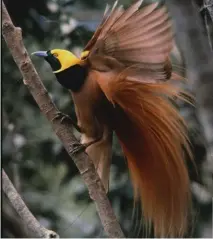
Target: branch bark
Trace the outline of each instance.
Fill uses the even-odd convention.
[[[72,130],[64,120],[61,124],[60,119],[53,119],[58,115],[59,111],[51,100],[30,59],[22,40],[21,29],[14,26],[2,0],[2,34],[13,57],[23,77],[24,84],[26,85],[37,103],[42,113],[44,114],[51,124],[53,129],[63,144],[66,150],[73,160],[79,170],[82,177],[85,183],[88,188],[90,197],[94,201],[103,226],[108,236],[112,238],[123,238],[124,235],[116,218],[112,208],[108,199],[101,181],[91,160],[85,152],[80,152],[77,154],[72,153],[75,146],[79,143],[73,134]]]
[[[3,169],[2,170],[2,177],[3,185],[2,183],[3,190],[5,194],[8,198],[14,208],[30,231],[34,232],[35,237],[44,238],[59,238],[59,235],[56,233],[43,227],[39,223],[29,210],[20,196],[14,187],[12,183]]]
[[[167,0],[166,2],[169,8],[171,15],[174,19],[174,25],[176,33],[177,42],[180,50],[184,58],[186,66],[189,82],[192,90],[195,94],[196,98],[196,109],[198,117],[202,127],[206,145],[207,151],[207,159],[205,163],[211,165],[213,164],[213,61],[212,52],[209,45],[208,40],[205,36],[202,30],[202,25],[199,16],[198,12],[194,8],[191,0]],[[209,186],[210,191],[212,191],[211,187],[213,182],[211,182]]]

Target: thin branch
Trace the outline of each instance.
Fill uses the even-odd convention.
[[[35,237],[44,238],[59,238],[58,234],[41,226],[39,223],[29,210],[20,196],[14,187],[12,183],[3,169],[2,170],[2,177],[3,185],[2,183],[3,189],[3,190],[5,194],[11,203],[13,207],[14,208],[30,231],[34,232]]]
[[[2,194],[2,216],[4,227],[6,230],[6,234],[8,230],[8,233],[13,233],[13,237],[24,238],[29,238],[33,237],[32,232],[28,230],[28,229],[23,222],[18,216],[17,218],[17,213],[13,207],[5,194]]]
[[[202,127],[206,145],[207,151],[207,162],[213,164],[213,59],[212,52],[209,45],[207,37],[204,34],[202,28],[201,20],[199,16],[198,11],[194,8],[191,0],[166,0],[167,4],[171,13],[171,15],[174,19],[174,26],[176,31],[177,41],[180,50],[184,58],[187,70],[187,73],[190,85],[196,97],[196,104],[197,114]]]
[[[213,0],[204,0],[204,6],[203,7],[207,9],[211,18],[211,19],[213,23]]]
[[[209,43],[212,51],[213,49],[213,35],[212,37],[213,31],[213,0],[203,0],[203,4],[200,9],[200,11],[202,14],[202,15],[204,22],[208,38]]]
[[[12,55],[24,79],[24,83],[28,88],[38,105],[41,111],[46,117],[52,125],[53,129],[63,144],[67,152],[72,158],[80,172],[84,181],[88,188],[91,199],[94,200],[99,215],[106,233],[109,237],[114,238],[116,237],[123,238],[124,235],[116,218],[109,201],[106,195],[105,190],[99,177],[91,160],[85,152],[80,152],[76,154],[73,154],[75,146],[79,143],[73,134],[72,129],[65,121],[61,124],[60,119],[54,119],[56,115],[58,115],[59,111],[51,100],[46,89],[40,79],[30,59],[22,40],[21,28],[14,27],[3,1],[2,3],[2,30],[3,36]]]
[[[204,20],[207,34],[210,47],[211,47],[211,50],[213,50],[212,42],[211,31],[210,26],[209,28],[209,24],[208,21],[209,23],[207,12],[205,12],[204,15]],[[213,22],[212,23],[213,25]]]

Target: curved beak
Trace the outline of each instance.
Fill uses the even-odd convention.
[[[47,56],[47,51],[37,51],[30,54],[33,55],[40,57],[47,57],[48,55]]]

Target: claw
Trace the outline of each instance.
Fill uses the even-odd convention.
[[[85,150],[86,148],[84,144],[76,143],[74,143],[73,146],[73,148],[70,152],[71,155],[73,155],[81,152]]]
[[[93,144],[99,141],[101,139],[99,138],[96,139],[90,142],[82,144],[80,143],[75,143],[71,146],[73,146],[73,148],[70,152],[71,155],[73,155],[77,153],[79,153],[83,151],[88,147]]]
[[[80,128],[73,119],[69,116],[61,112],[57,112],[53,119],[51,121],[53,122],[55,120],[60,119],[60,123],[61,123],[66,120],[67,122],[72,124],[75,128],[77,131],[81,133],[81,129]]]

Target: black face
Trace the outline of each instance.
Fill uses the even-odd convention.
[[[76,92],[80,90],[82,85],[83,85],[87,76],[88,72],[87,68],[80,65],[74,65],[60,72],[56,73],[55,74],[56,77],[58,81],[64,88],[72,90],[74,92]],[[47,56],[43,58],[50,64],[50,65],[53,71],[56,71],[61,69],[61,64],[57,57],[56,57],[49,50],[45,53],[47,53]]]
[[[61,64],[59,60],[50,52],[50,50],[47,51],[47,56],[43,58],[50,64],[50,65],[53,71],[56,71],[60,69],[61,68]]]
[[[59,83],[64,87],[73,91],[73,92],[77,92],[80,90],[84,83],[88,74],[88,70],[87,68],[80,65],[75,65],[60,72],[56,73],[55,74],[56,77]]]

